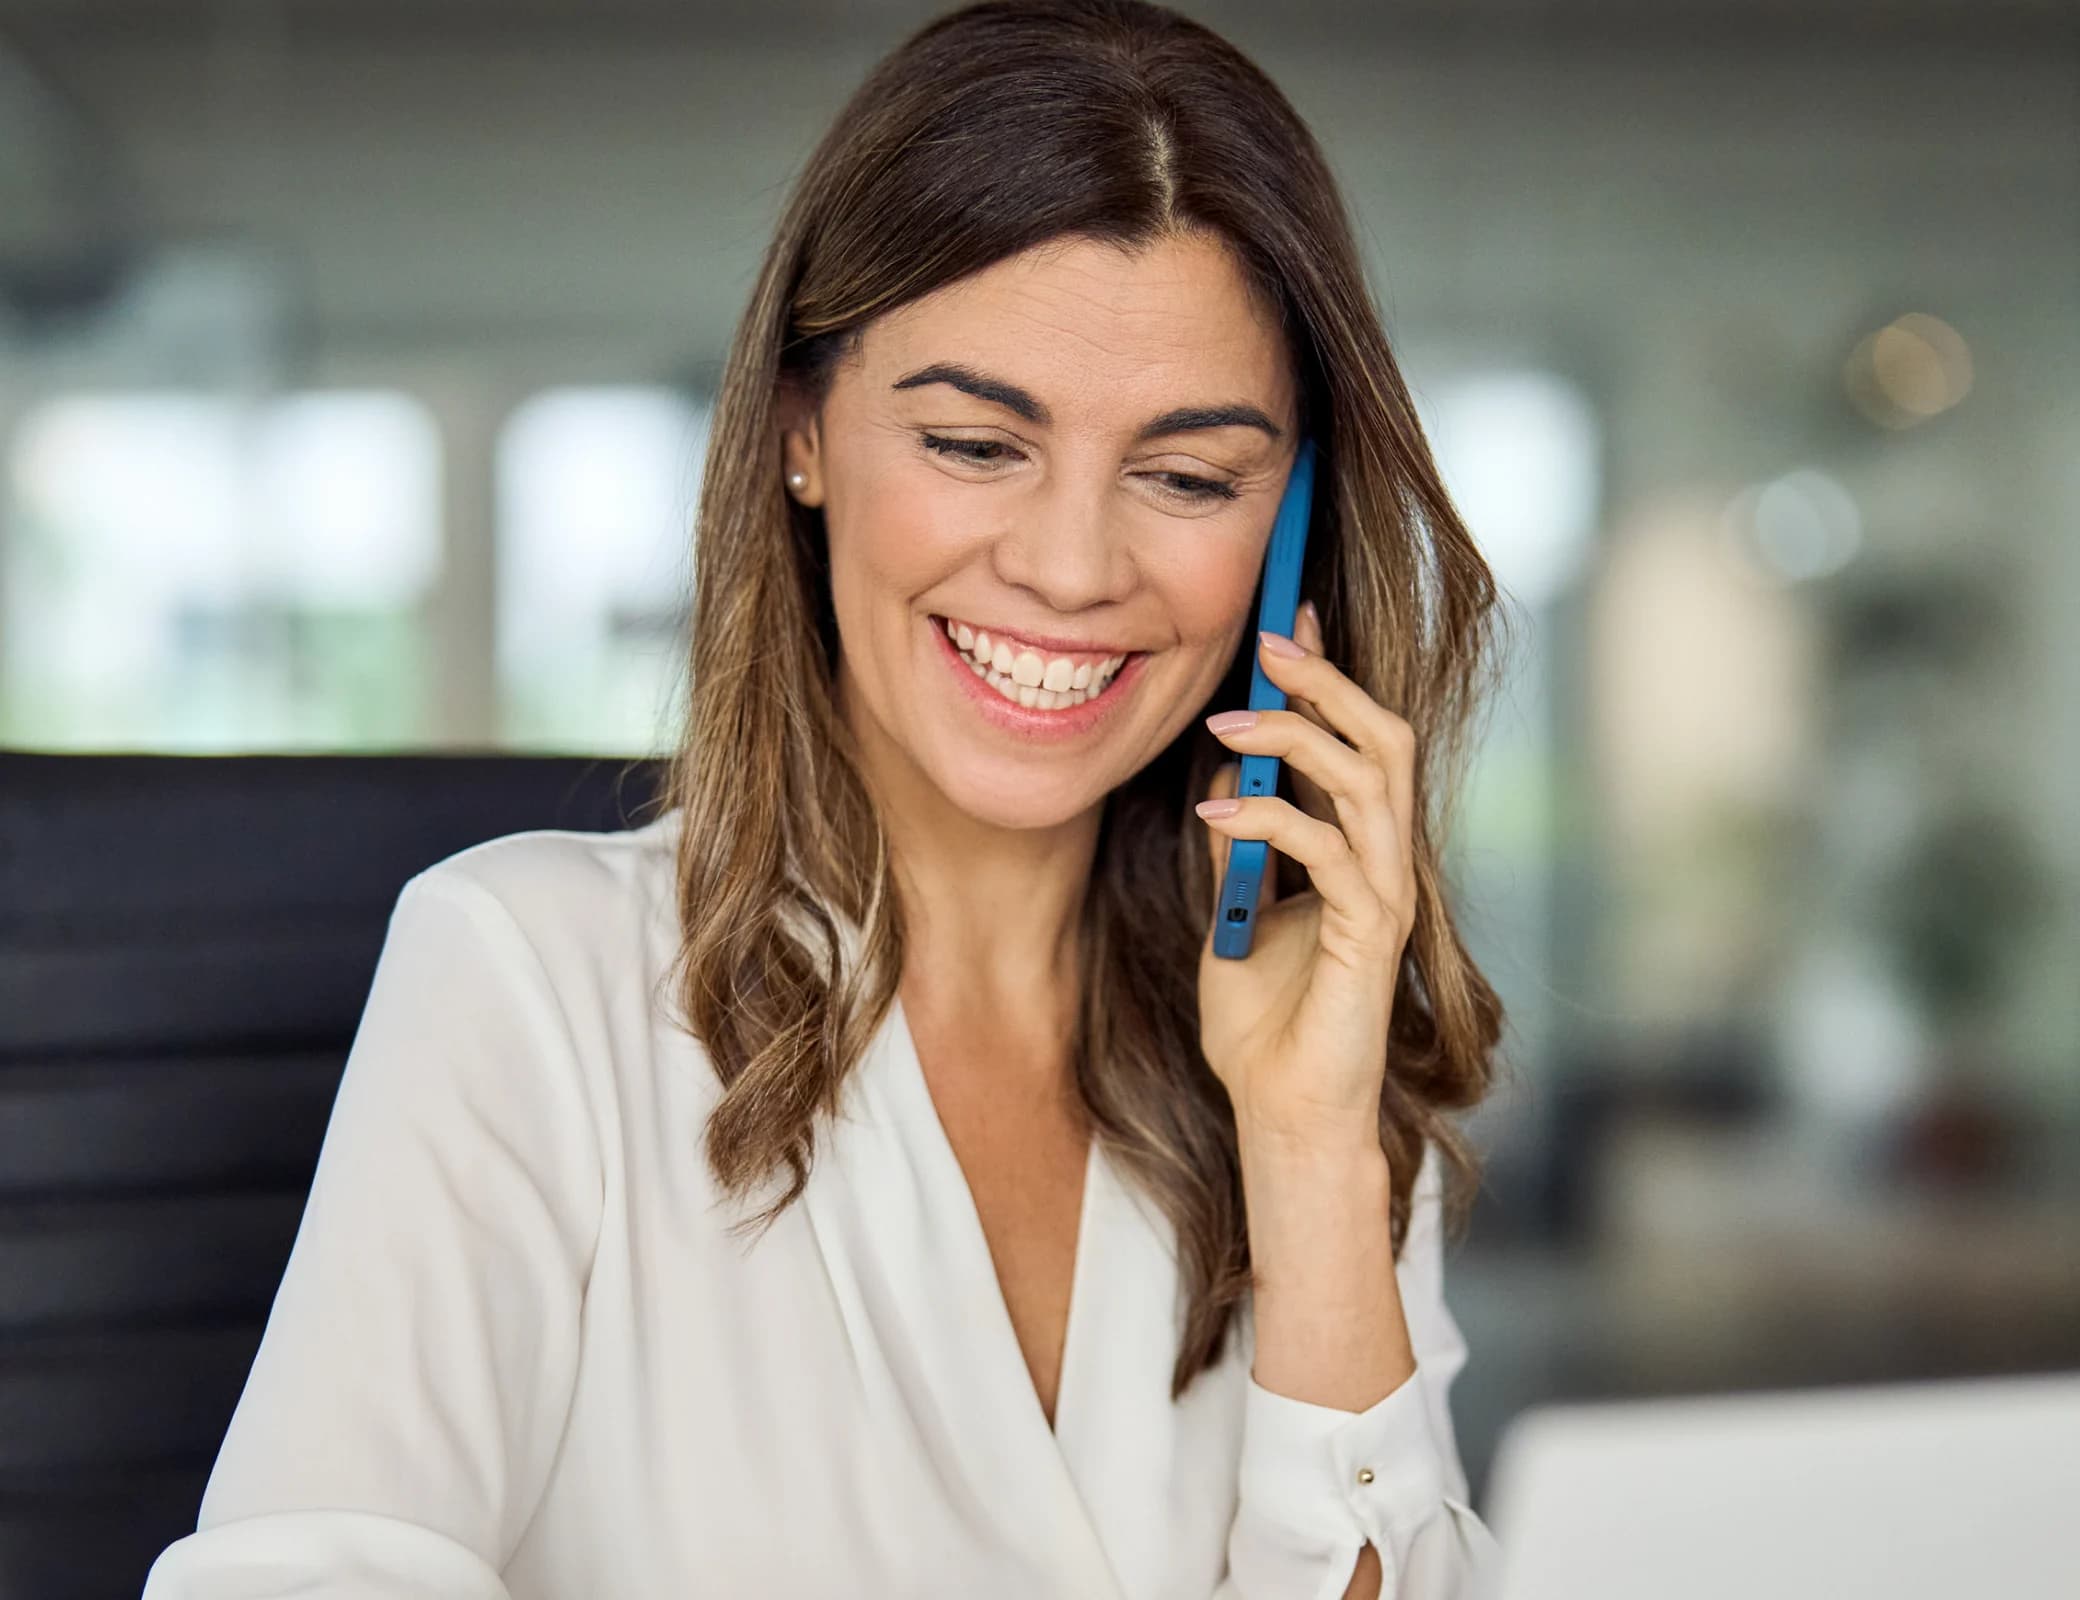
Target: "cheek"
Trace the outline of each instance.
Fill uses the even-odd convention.
[[[957,497],[935,473],[919,476],[896,466],[847,485],[852,492],[832,501],[825,514],[830,538],[830,594],[838,616],[838,632],[859,671],[874,653],[874,641],[886,634],[889,647],[901,647],[915,600],[960,564],[977,535],[973,518],[963,518]]]
[[[1167,670],[1168,690],[1162,698],[1173,707],[1195,708],[1216,691],[1241,647],[1242,636],[1255,624],[1252,606],[1262,558],[1262,540],[1237,541],[1181,550],[1162,565],[1160,579],[1178,646]]]
[[[964,546],[979,537],[979,527],[971,512],[963,513],[959,487],[940,474],[892,462],[850,479],[842,501],[834,501],[828,512],[833,587],[868,605],[892,599],[905,602],[927,591],[960,561]]]
[[[1144,569],[1169,598],[1167,607],[1180,642],[1187,646],[1232,642],[1248,623],[1263,554],[1257,542],[1204,541],[1182,544],[1157,554]]]

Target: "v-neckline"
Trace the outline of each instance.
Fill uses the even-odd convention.
[[[1080,1366],[1078,1329],[1090,1320],[1086,1305],[1091,1293],[1094,1245],[1101,1232],[1094,1224],[1101,1154],[1095,1134],[1088,1139],[1081,1186],[1068,1307],[1056,1377],[1053,1416],[1050,1421],[1022,1349],[973,1192],[932,1094],[900,994],[893,1000],[891,1021],[898,1047],[896,1086],[924,1139],[928,1157],[939,1169],[945,1188],[960,1197],[958,1230],[967,1270],[983,1273],[993,1288],[998,1327],[988,1340],[994,1365],[1005,1368],[1002,1378],[1029,1398],[1034,1419],[1060,1448],[1064,1418],[1071,1416]]]
[[[1147,1487],[1195,1470],[1175,1457],[1170,1379],[1177,1341],[1174,1246],[1162,1218],[1122,1181],[1096,1140],[1088,1148],[1070,1300],[1052,1429],[1041,1409],[966,1178],[938,1114],[898,995],[846,1087],[827,1149],[817,1157],[803,1199],[825,1272],[853,1350],[862,1401],[896,1454],[907,1439],[924,1452],[917,1469],[940,1478],[970,1521],[983,1525],[1030,1570],[1052,1573],[1053,1592],[1113,1600],[1163,1593],[1169,1554],[1146,1543]]]

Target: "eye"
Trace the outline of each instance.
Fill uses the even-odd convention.
[[[1010,448],[999,441],[956,439],[925,433],[920,436],[924,449],[958,460],[984,465],[1002,457],[982,452],[1006,451]]]
[[[925,432],[920,434],[920,443],[925,450],[948,458],[979,465],[990,464],[1019,454],[1000,441],[957,439]],[[1216,480],[1175,472],[1158,472],[1145,475],[1161,484],[1164,492],[1176,499],[1195,503],[1222,502],[1237,499],[1240,493],[1233,485]]]
[[[1167,491],[1187,499],[1199,501],[1223,501],[1237,499],[1239,492],[1231,484],[1180,473],[1168,472],[1149,475],[1160,480],[1167,480],[1170,486]]]

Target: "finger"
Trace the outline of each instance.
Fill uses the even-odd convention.
[[[1296,770],[1293,775],[1292,792],[1302,809],[1326,820],[1334,814],[1329,795],[1308,774]],[[1325,648],[1317,610],[1311,600],[1302,603],[1297,614],[1294,635],[1295,640],[1316,654],[1322,654]],[[1333,735],[1334,731],[1316,706],[1304,696],[1287,695],[1286,707]]]
[[[1284,692],[1290,706],[1296,697],[1305,699],[1323,718],[1328,728],[1360,751],[1377,760],[1388,752],[1401,736],[1396,725],[1407,726],[1315,648],[1298,639],[1285,642],[1301,644],[1302,653],[1294,657],[1272,649],[1264,640],[1280,636],[1259,634],[1258,655],[1267,676]]]
[[[1325,654],[1325,645],[1317,608],[1311,599],[1302,602],[1297,613],[1294,639],[1316,654]]]
[[[1288,710],[1264,710],[1251,726],[1222,730],[1208,717],[1208,728],[1228,747],[1244,755],[1274,755],[1295,773],[1308,775],[1328,802],[1321,819],[1339,826],[1377,894],[1390,899],[1400,899],[1399,887],[1407,876],[1406,832],[1396,814],[1386,773],[1375,763],[1312,722]]]
[[[1211,826],[1207,830],[1211,855],[1213,903],[1208,906],[1206,944],[1210,947],[1214,932],[1214,919],[1219,914],[1221,890],[1233,838]],[[1227,762],[1216,768],[1208,787],[1208,799],[1224,799],[1234,797],[1239,790],[1240,762]],[[1276,872],[1277,856],[1274,852],[1268,859],[1266,869],[1260,878],[1254,903],[1254,914],[1260,914],[1277,901]]]
[[[1394,812],[1402,831],[1404,860],[1409,856],[1414,804],[1415,734],[1406,720],[1388,710],[1316,649],[1299,639],[1304,653],[1294,657],[1272,650],[1260,635],[1259,656],[1267,676],[1286,693],[1289,708],[1303,697],[1332,731],[1377,764],[1385,776]],[[1296,632],[1310,632],[1315,640],[1320,638],[1318,617],[1304,625],[1296,621]]]
[[[1272,796],[1244,796],[1232,816],[1205,819],[1210,829],[1233,837],[1264,839],[1276,850],[1302,863],[1324,906],[1325,945],[1358,964],[1373,961],[1398,934],[1382,901],[1338,826],[1307,815],[1283,799]]]
[[[1206,799],[1227,798],[1236,794],[1239,786],[1240,762],[1221,763],[1213,774],[1208,787]],[[1224,871],[1231,838],[1217,830],[1209,828],[1207,833],[1216,895]]]

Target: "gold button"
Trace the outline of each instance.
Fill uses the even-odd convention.
[[[1368,1467],[1360,1467],[1357,1471],[1356,1476],[1358,1483],[1362,1485],[1368,1485],[1372,1483],[1375,1475],[1372,1469]]]

